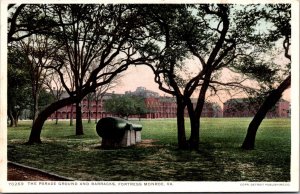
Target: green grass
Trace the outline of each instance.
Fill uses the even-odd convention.
[[[30,134],[31,122],[21,122],[18,128],[8,128],[8,159],[12,161],[17,162],[78,180],[89,181],[93,180],[130,181],[201,181],[290,181],[290,155],[291,149],[290,119],[265,119],[258,132],[256,142],[256,149],[251,151],[241,151],[240,146],[246,133],[247,126],[252,119],[246,118],[202,118],[201,123],[200,152],[177,150],[177,143],[176,120],[172,119],[163,119],[134,121],[143,124],[142,139],[152,139],[157,141],[151,146],[144,147],[138,146],[113,150],[104,150],[99,148],[101,141],[95,130],[95,124],[84,123],[84,136],[74,136],[75,128],[69,126],[67,122],[60,121],[58,125],[51,121],[46,122],[41,136],[44,144],[38,145],[24,145]],[[186,119],[187,137],[189,136],[190,128]]]

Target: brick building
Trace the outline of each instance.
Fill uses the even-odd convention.
[[[209,102],[205,102],[204,105],[202,112],[201,117],[221,117],[223,116],[223,112],[221,107],[216,103]],[[191,99],[194,107],[196,106],[197,100],[198,99]],[[185,117],[188,117],[188,112],[186,108],[185,111]]]
[[[275,105],[274,109],[267,114],[267,117],[272,117],[270,118],[275,117],[286,118],[290,117],[290,103],[287,101],[283,99],[279,99],[281,100]]]
[[[146,106],[149,112],[146,114],[140,116],[142,118],[152,119],[159,118],[176,118],[177,110],[176,99],[172,97],[161,96],[157,93],[146,89],[147,88],[139,87],[133,92],[128,91],[124,94],[126,94],[142,96],[144,98]],[[95,100],[90,100],[90,101],[86,98],[83,99],[81,103],[82,111],[82,119],[88,119],[90,114],[91,119],[98,119],[109,116],[114,116],[110,113],[104,110],[104,106],[105,100],[109,99],[113,94],[106,93],[103,98],[97,101]],[[54,118],[63,119],[70,119],[72,114],[75,120],[76,114],[76,107],[74,103],[73,105],[69,105],[62,108],[57,111],[50,116],[50,119],[56,119]],[[222,117],[222,109],[218,104],[214,103],[205,103],[202,115],[204,117]],[[187,109],[185,112],[185,116],[188,116]],[[134,115],[130,117],[140,117],[138,115]],[[114,94],[115,95],[121,95],[119,94]]]
[[[84,98],[81,102],[82,116],[83,119],[88,119],[90,114],[92,119],[97,119],[109,116],[112,116],[112,114],[105,111],[104,108],[104,102],[105,100],[110,98],[114,94],[110,93],[107,93],[103,98],[98,100],[99,101],[93,100],[88,101],[88,98]],[[63,119],[70,119],[72,115],[75,120],[76,116],[76,106],[77,105],[73,104],[72,105],[68,105],[58,110],[50,116],[50,119],[56,119],[54,118]]]
[[[255,103],[247,98],[239,98],[235,99],[231,99],[227,101],[224,103],[223,112],[223,117],[253,117],[257,111],[259,107],[258,104]],[[280,99],[280,100],[267,114],[267,118],[275,118],[277,117],[286,118],[290,116],[290,103],[284,99]]]
[[[159,96],[159,94],[142,87],[138,87],[134,92],[127,91],[126,94],[143,96],[148,112],[149,113],[142,115],[134,115],[129,117],[138,117],[150,119],[163,118],[176,118],[177,110],[176,99],[173,97]],[[223,110],[217,103],[205,102],[203,110],[202,117],[253,117],[257,111],[259,107],[254,103],[250,101],[246,98],[240,98],[236,99],[230,99],[224,103]],[[92,119],[98,119],[109,116],[113,116],[110,112],[105,111],[104,106],[105,100],[110,99],[114,95],[122,95],[118,94],[106,93],[103,98],[97,101],[93,99],[89,101],[87,98],[84,98],[81,103],[82,109],[82,119],[89,119],[89,114]],[[281,99],[272,110],[268,112],[267,117],[270,118],[274,118],[278,117],[285,118],[290,117],[290,104],[288,101]],[[76,109],[75,104],[63,107],[54,113],[49,117],[52,119],[58,118],[59,119],[70,119],[72,114],[75,120],[76,114]],[[195,107],[196,99],[191,99]],[[185,112],[185,116],[188,117],[188,113],[186,108]]]
[[[175,98],[167,97],[148,97],[146,98],[145,99],[145,103],[149,113],[142,115],[142,118],[175,118],[176,116],[176,112],[177,108],[175,100]]]

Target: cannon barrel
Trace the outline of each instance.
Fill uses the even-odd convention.
[[[137,124],[133,124],[123,119],[115,117],[107,117],[99,120],[96,126],[96,130],[99,136],[102,137],[101,147],[106,148],[112,148],[125,147],[136,144],[137,142],[141,142],[141,135],[142,125]]]
[[[123,119],[115,117],[106,117],[99,120],[96,126],[96,130],[98,135],[103,138],[110,139],[122,139],[125,133],[125,130],[130,130],[141,131],[142,129],[142,125],[137,124],[133,124]]]
[[[114,139],[120,139],[124,136],[126,128],[128,128],[129,127],[127,122],[123,119],[114,117],[106,117],[99,120],[96,126],[96,130],[99,136],[103,138]]]

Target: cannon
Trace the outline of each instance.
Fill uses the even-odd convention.
[[[126,120],[116,117],[106,117],[99,120],[96,126],[96,130],[98,135],[102,138],[102,144],[101,146],[105,148],[121,147],[125,147],[136,144],[137,143],[141,141],[141,135],[142,125],[136,124],[131,123]]]

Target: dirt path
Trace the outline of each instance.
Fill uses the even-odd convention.
[[[68,181],[69,179],[55,175],[44,172],[37,169],[29,168],[26,167],[22,165],[17,165],[12,163],[8,163],[8,181]]]

